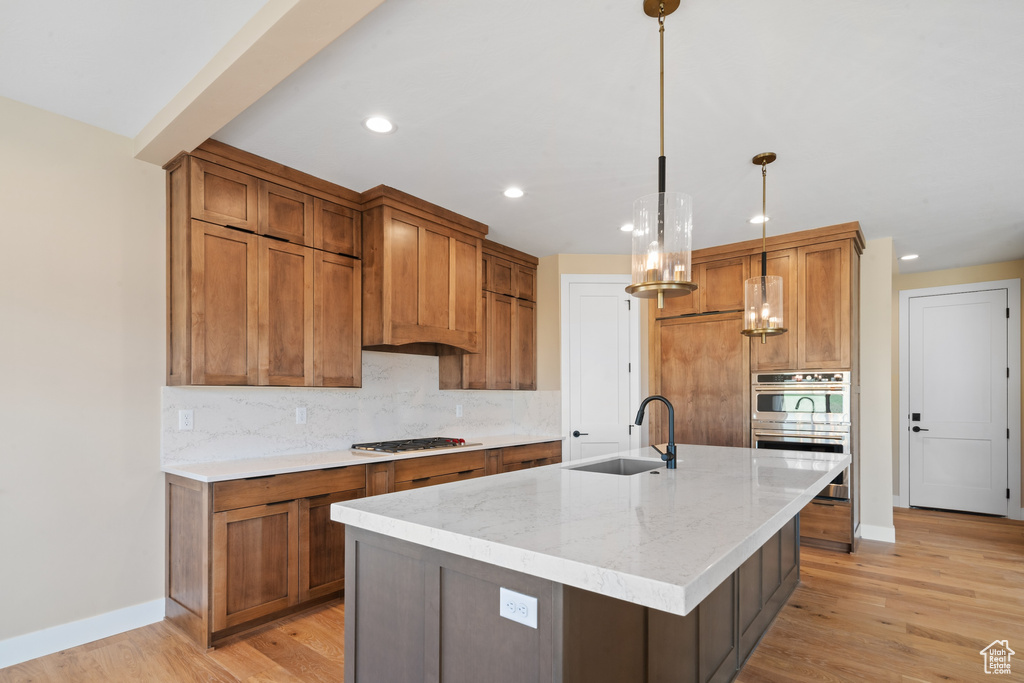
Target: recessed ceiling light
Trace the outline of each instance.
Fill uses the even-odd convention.
[[[393,123],[386,118],[381,116],[371,116],[364,120],[364,126],[370,130],[377,133],[384,133],[384,134],[393,132],[396,128]]]
[[[910,254],[902,256],[901,255],[900,260],[902,260],[907,261],[916,259],[920,256],[917,254]]]
[[[755,224],[759,224],[764,223],[770,221],[770,217],[766,217],[759,215],[750,219],[748,223]]]
[[[517,187],[509,187],[503,193],[505,197],[512,198],[521,198],[524,194],[523,190]]]
[[[625,223],[627,224],[623,224],[620,228],[620,231],[625,232],[632,232],[634,229],[634,224],[630,223]]]

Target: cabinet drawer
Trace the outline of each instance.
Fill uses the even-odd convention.
[[[560,463],[561,457],[557,456],[542,459],[513,462],[505,462],[502,467],[502,472],[510,472]]]
[[[852,543],[851,507],[849,501],[834,501],[824,502],[812,501],[800,512],[800,531],[801,537],[845,543]]]
[[[266,477],[216,482],[213,486],[213,511],[220,511],[320,495],[331,493],[366,488],[366,466],[358,465],[349,467],[275,475]]]
[[[396,490],[401,490],[400,485],[404,482],[438,476],[464,472],[468,470],[484,469],[484,450],[476,450],[467,452],[462,452],[395,461],[395,474]]]
[[[486,470],[482,469],[477,469],[467,470],[458,472],[418,478],[412,480],[396,482],[395,491],[402,491],[436,485],[446,483],[471,479],[484,476]]]
[[[503,449],[503,465],[538,460],[544,460],[552,458],[557,458],[556,462],[561,462],[561,441],[530,444],[520,446],[508,447]]]

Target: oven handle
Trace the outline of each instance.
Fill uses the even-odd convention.
[[[831,440],[844,440],[850,437],[850,432],[828,432],[824,433],[818,432],[804,432],[800,433],[754,430],[752,434],[754,438],[769,437],[778,437],[782,439],[789,437],[799,439],[805,439],[809,438]]]
[[[820,386],[810,390],[799,390],[794,387],[776,387],[754,386],[752,390],[756,393],[792,394],[807,395],[820,395],[840,393],[839,394],[849,393],[849,387],[828,387]]]

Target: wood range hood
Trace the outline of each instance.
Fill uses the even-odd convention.
[[[483,351],[481,333],[482,247],[488,226],[388,186],[380,185],[362,193],[362,348],[369,350],[430,355],[477,353]]]

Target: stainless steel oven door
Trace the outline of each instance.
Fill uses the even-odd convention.
[[[752,420],[775,422],[850,425],[850,385],[820,385],[803,387],[754,385],[752,389]]]
[[[813,452],[823,452],[844,454],[850,452],[850,435],[848,431],[821,430],[808,429],[800,430],[778,429],[779,425],[769,426],[758,425],[752,428],[751,444],[753,448]],[[846,467],[821,493],[819,497],[847,500],[850,498],[850,468]]]

